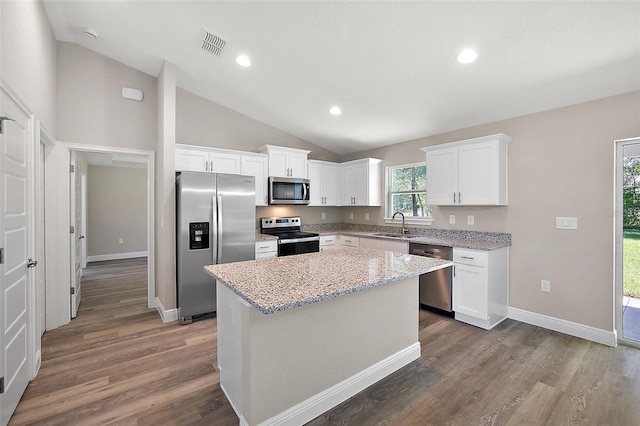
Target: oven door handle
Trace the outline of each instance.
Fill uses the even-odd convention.
[[[280,239],[278,240],[278,244],[291,244],[301,242],[319,241],[319,237],[305,237],[305,238],[285,239]]]

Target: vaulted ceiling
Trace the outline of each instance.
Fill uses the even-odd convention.
[[[614,95],[640,89],[640,1],[575,2],[571,1],[510,2],[304,1],[69,1],[45,0],[45,6],[57,39],[79,44],[156,77],[165,59],[177,65],[179,86],[215,102],[340,154],[345,154],[484,123]],[[201,49],[205,28],[226,41],[219,56]],[[470,64],[457,63],[456,57],[465,47],[477,50],[478,59]],[[248,55],[253,65],[245,69],[234,61],[239,54]],[[333,106],[339,106],[343,113],[336,117],[327,112]],[[97,34],[98,39],[86,35],[85,28]]]

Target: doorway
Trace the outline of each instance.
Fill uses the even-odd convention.
[[[616,327],[619,332],[619,342],[640,348],[640,137],[616,141],[616,181],[615,200],[616,204],[615,227],[615,275]]]
[[[147,307],[156,308],[155,285],[154,214],[154,152],[141,150],[91,146],[76,144],[67,144],[70,153],[75,153],[82,158],[89,173],[85,173],[84,187],[88,189],[84,193],[82,210],[86,213],[78,223],[85,232],[77,234],[85,237],[81,239],[82,245],[77,248],[77,252],[81,259],[81,264],[83,268],[87,266],[86,262],[119,259],[123,259],[128,257],[147,256]],[[125,253],[120,251],[108,250],[104,253],[92,253],[91,208],[86,202],[90,197],[87,192],[91,190],[91,168],[109,167],[120,168],[124,171],[128,169],[135,169],[144,174],[143,190],[136,194],[141,200],[146,219],[142,233],[144,240],[144,250],[130,250]],[[133,233],[125,232],[130,235],[114,235],[116,243],[127,244],[127,239]],[[100,243],[105,237],[94,232],[93,243]],[[71,245],[70,249],[75,252],[76,248]]]

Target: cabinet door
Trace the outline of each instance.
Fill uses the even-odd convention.
[[[255,177],[255,188],[256,206],[267,206],[267,189],[268,167],[267,156],[242,156],[241,161],[241,174]]]
[[[298,178],[307,178],[307,154],[302,154],[294,152],[290,152],[288,156],[288,166],[291,170],[291,177]]]
[[[324,184],[323,175],[324,167],[320,164],[310,163],[308,165],[308,174],[310,181],[310,206],[318,206],[323,205],[324,193]]]
[[[241,174],[241,156],[238,154],[225,153],[215,152],[211,152],[209,156],[209,171],[216,173]]]
[[[338,167],[329,165],[328,166],[324,166],[322,176],[322,195],[324,198],[324,205],[335,206],[339,204],[338,195],[339,190],[338,187]]]
[[[209,153],[205,151],[201,151],[184,149],[175,149],[175,163],[176,171],[191,171],[204,172],[209,170],[206,170],[209,159]]]
[[[382,240],[378,239],[370,238],[360,238],[359,247],[362,248],[367,248],[376,249],[380,250],[382,246]]]
[[[458,196],[458,149],[454,147],[427,151],[426,155],[427,189],[427,203],[433,205],[450,205],[454,204],[454,192],[455,194],[455,204],[457,204]]]
[[[269,176],[286,177],[291,177],[288,174],[288,153],[283,151],[275,150],[271,150],[268,157],[269,165]]]
[[[497,143],[488,142],[484,143],[477,143],[459,147],[458,152],[458,181],[459,203],[462,205],[471,205],[496,204],[499,202],[498,197],[498,166],[497,162],[498,156],[497,147]]]
[[[367,205],[368,201],[367,197],[368,193],[368,168],[366,163],[349,165],[343,169],[343,196],[342,205]]]
[[[453,289],[453,311],[471,316],[483,320],[487,319],[488,304],[487,293],[488,290],[487,285],[488,276],[486,267],[482,267],[459,264],[455,264],[454,268]]]
[[[408,244],[407,242],[401,241],[381,240],[381,249],[383,250],[395,252],[400,253],[407,254],[409,253]]]

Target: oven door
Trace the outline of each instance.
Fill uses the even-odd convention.
[[[319,238],[301,238],[303,239],[289,240],[279,240],[278,245],[278,257],[285,256],[294,255],[308,253],[319,252]]]

